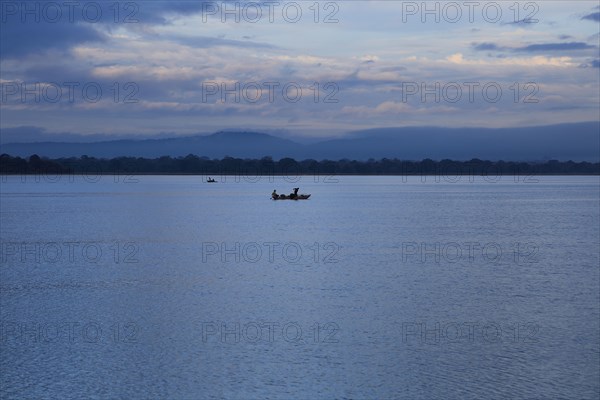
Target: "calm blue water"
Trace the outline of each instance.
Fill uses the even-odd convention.
[[[472,183],[466,176],[454,183],[429,177],[358,177],[283,179],[227,179],[215,184],[204,184],[199,177],[140,176],[123,183],[124,177],[103,176],[97,182],[79,177],[41,178],[2,177],[1,195],[0,330],[0,398],[210,398],[259,399],[370,398],[447,399],[562,398],[597,399],[600,394],[599,257],[600,198],[598,177],[540,177],[526,180],[500,176],[494,184],[477,176]],[[271,190],[288,193],[296,186],[313,197],[307,201],[270,201]]]

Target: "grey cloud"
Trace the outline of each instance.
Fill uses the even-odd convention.
[[[555,43],[535,44],[513,49],[514,51],[525,52],[551,51],[558,51],[581,50],[592,49],[596,47],[583,42],[569,42],[567,43]]]
[[[513,25],[530,26],[534,27],[538,22],[538,20],[534,18],[524,18],[524,19],[517,21],[503,23],[503,25]]]
[[[267,43],[257,42],[249,40],[244,40],[226,39],[222,37],[213,37],[199,36],[193,37],[171,36],[166,39],[168,39],[187,46],[197,48],[208,48],[222,46],[245,48],[264,48],[275,49],[279,47]]]
[[[521,47],[513,48],[503,47],[491,42],[486,42],[482,43],[472,43],[473,49],[477,51],[501,51],[524,52],[533,52],[556,51],[566,51],[581,50],[594,49],[597,47],[583,42],[548,43],[538,44],[533,44]]]
[[[47,8],[40,6],[40,2],[25,6],[25,2],[13,2],[15,7],[4,9],[0,26],[0,48],[3,58],[12,58],[51,50],[65,50],[82,43],[108,40],[108,36],[101,31],[117,28],[135,28],[137,24],[168,24],[168,14],[187,15],[200,13],[204,4],[209,2],[200,1],[170,1],[118,2],[78,2],[77,5],[65,6],[66,3],[54,2],[55,6]],[[83,12],[87,3],[95,5]],[[27,9],[33,13],[24,13]]]
[[[91,25],[85,25],[66,22],[60,23],[50,23],[44,22],[25,24],[18,21],[12,21],[8,20],[1,24],[0,33],[1,33],[0,48],[3,58],[11,58],[33,53],[37,53],[44,52],[51,49],[64,50],[81,43],[107,40],[106,36],[97,30]]]
[[[581,19],[584,20],[589,20],[593,21],[600,22],[600,12],[595,12],[582,17]]]
[[[598,59],[588,62],[584,63],[583,63],[578,66],[581,68],[600,68],[600,60]]]
[[[395,66],[391,67],[385,67],[380,69],[381,72],[395,72],[406,71],[407,68],[403,66]]]
[[[472,43],[472,46],[475,50],[480,51],[501,50],[503,49],[494,43],[486,42],[482,43]]]

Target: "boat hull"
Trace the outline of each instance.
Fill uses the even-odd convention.
[[[296,196],[298,197],[293,198],[289,196],[283,195],[279,195],[279,197],[277,198],[271,198],[274,200],[306,200],[310,198],[311,194],[306,194],[308,195],[303,194],[301,195]]]

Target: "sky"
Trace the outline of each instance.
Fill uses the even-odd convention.
[[[265,2],[145,1],[0,1],[0,130],[7,132],[63,138],[75,133],[99,138],[103,135],[174,136],[227,130],[264,132],[277,135],[318,139],[370,128],[418,126],[467,127],[514,127],[600,120],[600,8],[598,1],[417,1],[269,1]]]

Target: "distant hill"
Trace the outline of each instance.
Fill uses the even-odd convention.
[[[225,156],[259,158],[265,155],[275,154],[284,156],[295,151],[299,144],[288,140],[261,133],[247,132],[220,132],[210,135],[199,135],[174,138],[136,140],[132,139],[105,141],[86,143],[76,142],[55,142],[13,143],[0,145],[0,151],[11,155],[28,156],[32,154],[54,158],[86,155],[96,157],[111,158],[121,156],[129,156],[153,158],[167,155],[172,156],[184,156],[190,154],[219,158]]]
[[[127,156],[153,158],[167,155],[175,157],[190,154],[212,158],[221,158],[227,156],[243,158],[258,158],[270,156],[276,159],[287,157],[298,159],[347,159],[366,160],[370,158],[397,158],[409,160],[420,160],[425,158],[438,159],[469,160],[475,158],[494,160],[534,161],[551,159],[581,161],[598,161],[600,157],[600,122],[589,122],[546,126],[514,128],[456,128],[422,127],[387,128],[350,132],[346,138],[327,140],[311,144],[302,144],[262,133],[250,132],[219,132],[214,134],[167,138],[136,140],[132,139],[91,142],[57,142],[9,143],[0,145],[0,152],[16,156],[27,157],[33,154],[51,158],[87,156],[108,158]]]
[[[327,157],[333,159],[347,158],[356,159],[387,157],[396,157],[404,159],[418,160],[423,158],[465,160],[476,158],[492,160],[507,160],[526,161],[555,159],[559,160],[588,161],[598,161],[600,157],[600,122],[565,124],[546,126],[511,128],[447,128],[425,127],[391,128],[373,129],[350,133],[350,138],[325,141],[314,145],[311,149],[314,158]]]

